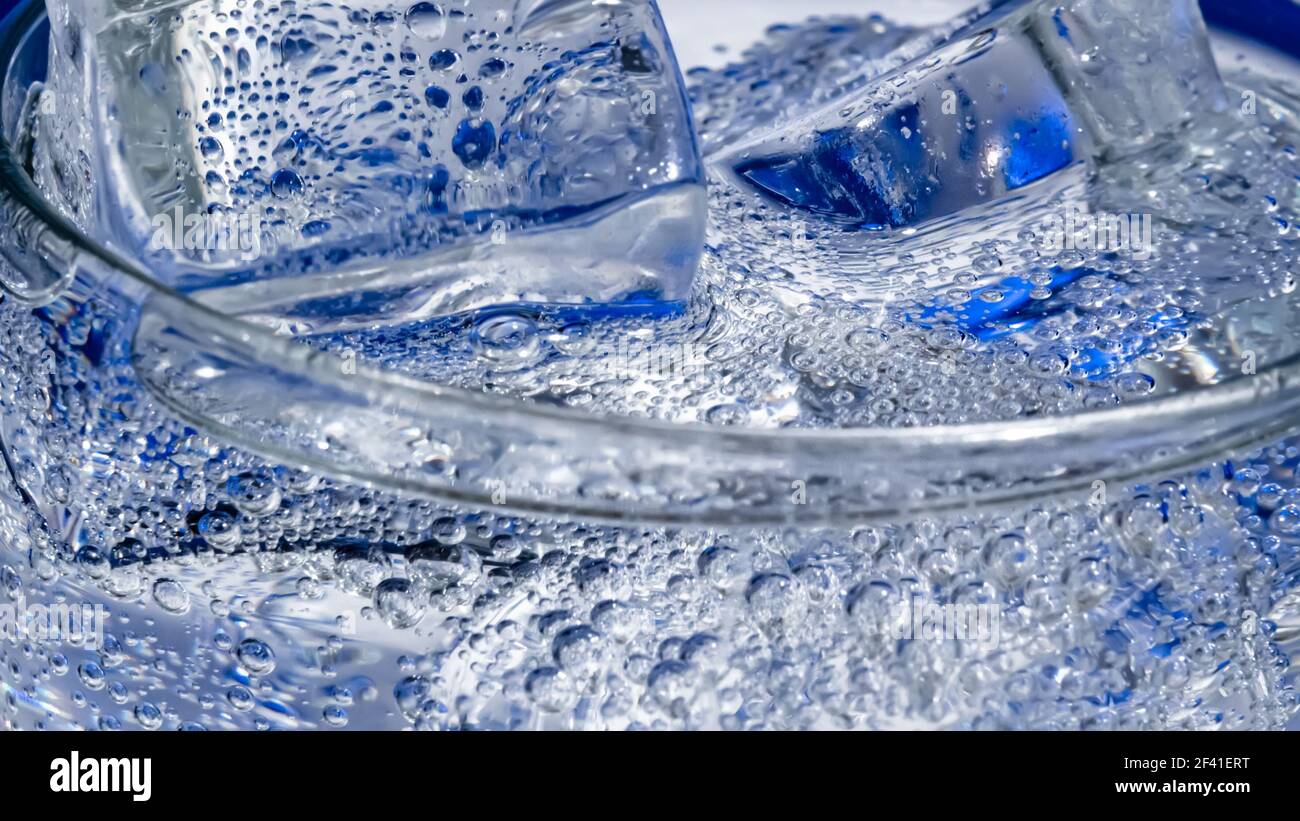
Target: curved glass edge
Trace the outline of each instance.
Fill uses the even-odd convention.
[[[1038,420],[894,430],[737,430],[601,416],[424,383],[324,354],[211,310],[156,282],[139,264],[90,241],[46,204],[14,157],[8,121],[0,138],[1,284],[11,297],[34,304],[49,299],[82,270],[139,297],[144,306],[135,332],[140,378],[179,416],[199,429],[277,461],[452,503],[507,511],[644,523],[741,525],[866,522],[925,512],[1014,504],[1056,494],[1087,492],[1096,482],[1125,481],[1189,468],[1240,449],[1256,447],[1300,429],[1300,356],[1272,363],[1255,375],[1122,407]],[[28,0],[5,20],[0,47],[8,78],[26,36],[44,19],[40,0]]]

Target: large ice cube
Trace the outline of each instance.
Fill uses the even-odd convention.
[[[1226,103],[1196,0],[1002,0],[927,53],[811,114],[721,153],[718,165],[787,205],[860,227],[882,229],[910,226],[997,198],[1078,162],[1120,158]]]
[[[46,118],[42,181],[83,224],[144,257],[179,286],[228,311],[299,329],[324,330],[403,320],[503,303],[602,303],[682,300],[702,249],[705,205],[700,158],[679,73],[654,0],[446,0],[410,2],[299,0],[50,0],[52,47]]]

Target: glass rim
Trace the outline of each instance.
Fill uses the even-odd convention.
[[[781,476],[842,477],[846,481],[921,463],[967,475],[995,475],[1010,465],[1014,482],[972,491],[911,493],[860,504],[789,510],[763,505],[753,509],[732,502],[701,503],[696,510],[654,509],[654,505],[571,498],[512,498],[508,504],[496,504],[486,484],[460,488],[340,463],[316,453],[282,447],[240,427],[237,418],[210,415],[159,396],[189,423],[264,455],[346,478],[411,491],[440,500],[518,512],[649,523],[767,524],[777,522],[862,522],[919,512],[1011,502],[1088,488],[1098,481],[1126,480],[1194,466],[1220,454],[1264,444],[1300,427],[1300,353],[1262,365],[1257,373],[1117,406],[1046,417],[901,428],[769,429],[709,426],[594,413],[431,383],[358,361],[344,377],[334,355],[316,351],[264,328],[213,310],[158,280],[145,267],[88,236],[47,202],[15,158],[6,129],[0,129],[0,199],[28,221],[28,243],[62,260],[62,277],[25,290],[0,277],[0,287],[19,302],[37,304],[54,299],[78,270],[93,270],[125,280],[218,343],[237,349],[254,363],[413,413],[450,419],[496,421],[500,430],[557,433],[566,447],[615,447],[627,443],[625,472],[650,471],[705,460],[734,460],[738,470],[776,470]],[[23,0],[0,24],[0,55],[5,89],[24,42],[40,29],[46,14],[41,0]],[[701,486],[715,482],[726,470],[713,470]],[[647,450],[659,452],[659,461],[641,459]]]

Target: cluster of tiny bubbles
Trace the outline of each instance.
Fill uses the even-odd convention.
[[[1101,409],[1255,373],[1294,351],[1297,190],[1294,133],[1284,112],[1248,125],[1228,116],[1178,144],[1159,142],[1134,160],[1095,169],[1083,179],[1066,178],[1006,208],[962,214],[913,230],[881,234],[823,221],[760,196],[718,170],[711,175],[709,240],[692,296],[678,314],[512,309],[318,337],[311,343],[439,383],[598,412],[671,421],[759,427],[903,427],[1007,420]],[[772,33],[774,45],[724,69],[690,72],[697,106],[744,98],[759,71],[798,85],[826,37],[884,37],[876,20],[860,29],[824,21]],[[1150,229],[1150,245],[1121,250],[1051,243],[1049,217],[1123,214]],[[771,99],[756,109],[759,119],[783,117]],[[713,135],[706,116],[702,134],[726,142],[726,127]],[[1214,151],[1224,139],[1253,150]]]
[[[179,85],[202,98],[177,114],[186,135],[177,141],[170,163],[153,160],[142,170],[146,199],[166,204],[182,190],[201,190],[210,214],[256,215],[260,255],[328,240],[392,231],[395,240],[434,245],[467,228],[446,216],[551,200],[577,201],[643,185],[661,170],[644,157],[626,123],[642,77],[651,79],[659,58],[651,42],[628,35],[646,13],[634,7],[615,7],[589,31],[543,30],[515,17],[522,4],[507,2],[424,1],[389,7],[312,0],[277,4],[184,4],[154,13],[122,16],[100,35],[100,49],[110,51],[144,43],[175,42],[171,51],[131,48],[119,108],[154,107]]]
[[[704,139],[705,151],[734,139],[743,139],[812,105],[821,105],[864,84],[889,66],[886,60],[918,31],[910,27],[897,25],[875,14],[865,17],[814,18],[800,25],[777,24],[768,29],[766,37],[746,50],[739,60],[720,70],[693,67],[687,73],[697,128]]]
[[[99,604],[107,614],[101,640],[0,642],[0,727],[205,730],[247,728],[1090,728],[1282,728],[1298,709],[1288,661],[1300,626],[1293,579],[1300,564],[1300,448],[1292,440],[1156,482],[993,510],[915,517],[862,527],[733,529],[621,527],[462,509],[272,463],[194,429],[152,398],[132,368],[132,307],[82,277],[51,304],[32,311],[0,297],[0,602]],[[675,317],[510,311],[432,321],[416,336],[378,329],[322,340],[430,378],[552,402],[662,418],[753,425],[907,425],[1052,413],[1113,403],[1163,389],[1151,372],[1211,380],[1227,361],[1204,271],[1230,262],[1235,284],[1271,283],[1292,250],[1285,240],[1248,254],[1249,207],[1208,227],[1189,200],[1188,241],[1163,240],[1150,261],[1082,254],[1045,257],[1020,230],[977,241],[927,234],[871,254],[819,225],[781,254],[778,239],[798,235],[794,217],[717,179],[712,187],[714,223],[696,297]],[[963,638],[910,629],[931,613],[970,614],[989,631]],[[1222,204],[1244,195],[1225,181],[1252,168],[1206,170],[1199,195]],[[432,32],[438,17],[421,4],[414,14],[378,22]],[[880,266],[875,282],[842,272],[864,262]],[[696,87],[721,95],[725,78],[695,75]]]
[[[6,455],[18,468],[4,475],[0,589],[6,601],[94,600],[111,613],[98,646],[29,642],[2,646],[6,726],[194,729],[298,727],[553,728],[1260,728],[1284,726],[1297,709],[1285,657],[1295,611],[1284,582],[1300,563],[1300,450],[1289,442],[1165,481],[1001,512],[977,512],[853,528],[732,530],[607,527],[459,510],[272,465],[188,429],[141,395],[128,400],[131,371],[122,352],[64,332],[89,311],[98,331],[110,332],[116,315],[94,299],[76,292],[41,312],[0,305],[0,343],[4,410]],[[900,637],[921,605],[976,608],[992,631],[985,638]],[[17,494],[18,488],[80,520],[69,538],[45,527],[46,513]]]

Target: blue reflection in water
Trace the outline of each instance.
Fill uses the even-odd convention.
[[[1071,300],[1036,299],[1031,296],[1035,284],[1019,277],[1008,277],[988,286],[975,290],[968,301],[958,305],[936,303],[908,319],[928,328],[950,316],[959,328],[985,343],[1007,336],[1029,332],[1044,320],[1078,308]],[[1116,351],[1108,351],[1086,343],[1086,337],[1080,340],[1080,351],[1073,359],[1075,370],[1087,374],[1111,373],[1121,370],[1147,352],[1145,341],[1137,339]],[[1111,272],[1087,266],[1065,269],[1058,266],[1052,269],[1053,278],[1046,287],[1055,293],[1085,277],[1092,276],[1113,279]],[[1196,318],[1190,313],[1174,318],[1158,311],[1146,318],[1158,330],[1188,327]],[[1001,297],[995,300],[985,300],[984,295],[996,291]]]
[[[780,203],[865,230],[901,228],[946,215],[981,201],[974,191],[985,186],[978,179],[991,172],[1007,191],[1016,190],[1065,168],[1076,160],[1073,119],[1065,109],[1046,106],[1032,115],[1013,118],[1003,127],[999,145],[981,145],[974,130],[965,131],[956,149],[956,163],[927,150],[926,140],[919,138],[920,110],[914,105],[893,110],[880,124],[867,130],[851,125],[815,133],[805,151],[762,156],[740,162],[734,168],[735,173]],[[995,167],[987,168],[989,157],[994,157]]]
[[[1006,144],[1009,150],[1004,165],[1005,182],[1008,190],[1014,190],[1046,177],[1073,163],[1075,152],[1072,137],[1071,119],[1067,112],[1047,110],[1034,119],[1017,119],[1009,123]]]

